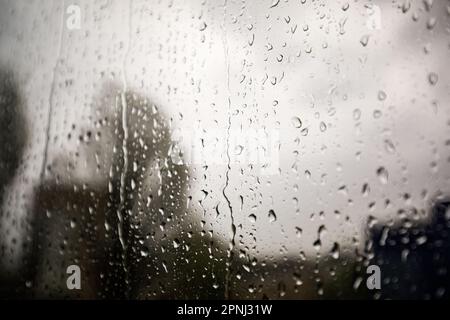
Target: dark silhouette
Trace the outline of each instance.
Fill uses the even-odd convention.
[[[168,152],[171,143],[168,125],[161,113],[145,96],[133,91],[123,92],[120,86],[110,83],[105,85],[93,104],[97,117],[92,119],[92,126],[73,130],[67,139],[79,139],[80,148],[74,158],[68,158],[63,154],[51,163],[46,164],[45,178],[37,189],[34,218],[35,248],[32,253],[36,271],[34,283],[33,295],[37,297],[54,298],[132,298],[138,296],[152,279],[151,260],[156,258],[166,235],[159,228],[164,224],[176,223],[185,216],[185,197],[184,190],[187,179],[186,166],[174,164]],[[90,162],[90,170],[96,166],[92,185],[83,181],[78,181],[74,174],[66,171],[62,177],[58,167],[74,167],[90,158],[96,159],[96,163]],[[83,274],[82,290],[69,291],[66,287],[66,267],[72,264],[80,265]]]
[[[450,295],[450,274],[448,269],[450,265],[450,198],[439,198],[434,203],[431,209],[430,223],[422,224],[405,219],[400,226],[375,226],[371,232],[373,247],[371,251],[373,255],[369,263],[379,265],[382,273],[382,287],[378,293],[380,299],[448,299]]]
[[[0,223],[10,223],[13,219],[9,216],[11,213],[2,211],[5,199],[5,193],[6,189],[16,174],[23,154],[27,133],[23,115],[21,96],[15,79],[12,73],[4,68],[0,67],[0,166]],[[18,273],[13,273],[3,270],[4,265],[0,264],[0,297],[13,297],[17,294],[20,294],[20,288],[24,287],[23,283],[20,283],[20,277]],[[7,248],[5,244],[7,234],[0,235],[1,246],[0,253],[4,263],[8,263],[8,258],[11,252],[6,252]]]

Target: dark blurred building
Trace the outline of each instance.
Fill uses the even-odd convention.
[[[373,242],[372,247],[373,258],[369,262],[380,266],[382,283],[379,293],[381,299],[448,299],[450,295],[450,275],[448,269],[450,265],[450,199],[446,198],[436,201],[431,210],[431,216],[428,224],[413,223],[406,219],[401,226],[394,227],[376,225],[371,232]]]

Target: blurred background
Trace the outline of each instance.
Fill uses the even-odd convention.
[[[97,0],[0,0],[0,298],[147,299],[447,299],[450,295],[450,73],[450,0],[409,1],[231,0]],[[366,286],[368,265],[380,266],[382,288],[371,290]],[[69,290],[66,284],[70,264],[81,268],[81,290]]]

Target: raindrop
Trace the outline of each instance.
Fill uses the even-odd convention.
[[[147,247],[143,247],[140,252],[141,256],[143,257],[147,257],[149,255],[149,251]]]
[[[338,259],[340,254],[340,248],[338,243],[336,242],[335,242],[331,250],[331,255],[334,259]]]
[[[373,115],[373,116],[375,119],[379,119],[382,115],[382,114],[381,110],[374,110]]]
[[[302,126],[302,122],[300,118],[296,117],[292,117],[291,121],[292,125],[296,128],[301,128]]]
[[[323,238],[327,232],[327,230],[325,226],[326,225],[321,225],[318,230],[318,235],[319,239],[323,239]]]
[[[385,139],[384,142],[385,149],[387,153],[391,154],[395,153],[395,147],[392,141],[388,139]]]
[[[359,109],[355,109],[353,112],[353,119],[357,121],[361,118],[361,110]]]
[[[200,31],[204,31],[207,27],[207,24],[204,22],[203,21],[200,25],[199,29]]]
[[[235,154],[237,155],[241,155],[244,149],[245,148],[241,145],[237,145],[235,148]]]
[[[378,98],[380,101],[384,101],[385,100],[387,96],[385,92],[381,90],[378,92]]]
[[[430,30],[434,28],[436,24],[436,18],[434,17],[430,17],[427,22],[427,28]]]
[[[255,214],[250,214],[248,217],[249,221],[252,223],[256,223],[256,221],[257,219]]]
[[[269,220],[271,223],[276,221],[277,219],[277,217],[274,211],[275,210],[270,209],[268,214]]]
[[[365,47],[368,45],[369,39],[369,35],[364,35],[360,40],[361,45]]]
[[[427,12],[429,12],[431,9],[433,5],[433,0],[423,0],[424,5]]]
[[[368,196],[370,192],[370,187],[368,183],[364,183],[362,188],[362,192],[363,196]]]
[[[320,239],[316,239],[318,240],[314,241],[313,246],[315,250],[320,251],[321,247],[321,241]]]
[[[379,167],[376,172],[377,175],[379,179],[382,184],[387,184],[388,180],[388,171],[383,167]]]
[[[353,289],[356,290],[358,289],[363,281],[363,278],[361,277],[357,277],[354,282],[353,285]]]
[[[430,84],[435,86],[438,81],[438,75],[436,73],[432,72],[430,74],[429,72],[428,79]]]
[[[270,7],[271,8],[275,7],[279,4],[280,0],[273,0],[273,1]]]
[[[405,13],[408,11],[409,11],[409,10],[411,6],[411,4],[409,0],[405,0],[402,6],[402,12]]]
[[[417,245],[422,245],[426,243],[427,242],[427,238],[424,234],[423,236],[418,237],[416,240]]]

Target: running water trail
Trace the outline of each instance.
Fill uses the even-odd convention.
[[[62,10],[60,22],[60,28],[57,53],[56,58],[55,64],[52,71],[52,80],[49,95],[49,104],[47,118],[47,125],[45,133],[45,139],[44,144],[43,157],[40,174],[39,181],[42,184],[44,180],[46,171],[46,167],[48,159],[48,154],[49,144],[51,133],[51,128],[52,118],[54,106],[54,94],[56,82],[56,74],[60,59],[62,48],[63,42],[64,28],[65,6],[65,1],[62,1]]]
[[[226,18],[227,0],[224,0],[224,11],[222,28],[223,32],[223,42],[224,52],[226,63],[227,80],[228,102],[228,111],[227,109],[228,117],[227,133],[226,146],[227,166],[226,173],[226,179],[224,187],[222,191],[223,196],[227,204],[230,214],[231,226],[231,235],[230,240],[229,247],[227,251],[226,272],[225,285],[225,299],[230,299],[231,266],[233,261],[233,252],[235,245],[236,226],[235,228],[233,211],[230,199],[229,198],[226,193],[226,191],[229,185],[229,174],[231,170],[230,145],[231,114],[231,100],[230,77],[230,69],[229,52],[226,28]]]
[[[123,136],[122,144],[123,166],[120,178],[120,192],[119,190],[120,203],[117,212],[118,224],[117,226],[119,239],[122,249],[122,264],[125,275],[125,281],[128,288],[129,278],[129,274],[127,256],[127,243],[124,236],[124,215],[126,215],[126,181],[128,173],[129,158],[128,151],[128,141],[129,135],[127,113],[128,115],[127,97],[128,85],[126,75],[126,67],[131,45],[132,21],[132,10],[133,0],[129,0],[128,17],[128,41],[122,65],[122,82],[123,88],[121,94],[122,128]]]

